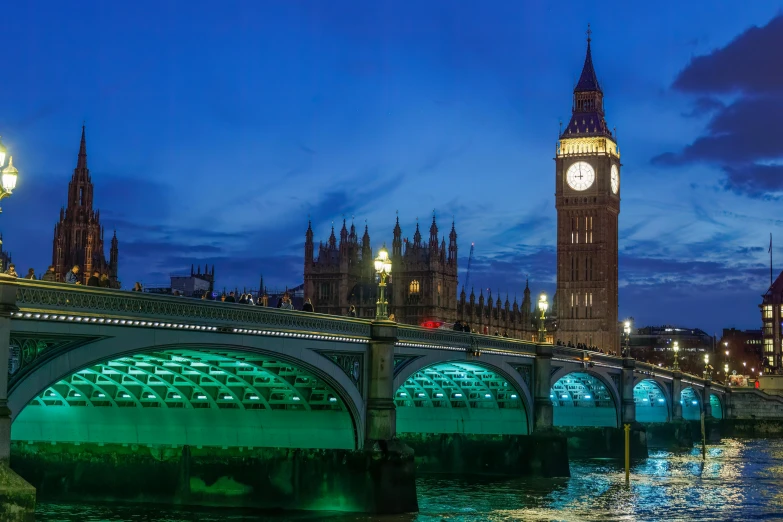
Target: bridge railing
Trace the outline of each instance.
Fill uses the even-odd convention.
[[[15,287],[17,314],[24,318],[47,320],[123,324],[138,326],[141,321],[157,326],[161,323],[187,328],[207,326],[211,330],[224,327],[233,327],[243,334],[247,330],[295,331],[299,333],[325,333],[363,339],[370,339],[370,322],[360,319],[284,310],[274,308],[209,301],[186,298],[40,281],[2,278],[0,285]]]
[[[237,333],[293,332],[304,334],[341,336],[351,340],[369,340],[371,335],[371,320],[231,303],[218,302],[171,296],[21,279],[0,278],[0,286],[15,287],[17,318],[142,326],[148,325],[216,330],[223,329]],[[528,356],[535,355],[537,345],[531,341],[398,324],[398,343],[414,346]],[[579,361],[615,368],[622,367],[622,358],[555,344],[552,349],[554,360]],[[636,370],[671,377],[673,371],[637,361]],[[702,377],[687,375],[687,379],[703,385]],[[725,392],[725,387],[713,382],[712,387]]]

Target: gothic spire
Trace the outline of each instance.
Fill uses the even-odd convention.
[[[368,245],[369,247],[370,242],[370,238],[368,230],[368,225],[366,224],[365,226],[365,230],[363,235],[362,240],[363,245]]]
[[[583,69],[578,82],[575,88],[575,92],[580,92],[601,91],[597,76],[594,69],[591,53],[591,36],[592,32],[588,23],[587,38],[587,50]]]
[[[77,169],[86,169],[87,167],[86,141],[85,134],[85,127],[83,124],[81,137],[80,148],[78,155],[77,164]]]

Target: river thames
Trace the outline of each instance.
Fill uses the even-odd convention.
[[[708,447],[707,460],[703,462],[699,447],[688,453],[674,453],[650,450],[650,458],[632,466],[630,489],[625,486],[623,470],[617,462],[606,460],[584,460],[571,462],[571,479],[525,479],[503,480],[476,477],[424,476],[417,479],[420,513],[411,515],[383,516],[326,512],[304,512],[280,514],[263,514],[221,510],[194,509],[189,511],[159,506],[39,504],[36,522],[126,521],[143,522],[239,521],[300,522],[321,521],[336,522],[407,521],[414,522],[535,521],[738,520],[783,520],[783,440],[738,440],[726,439],[722,444]]]

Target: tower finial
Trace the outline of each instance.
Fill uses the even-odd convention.
[[[86,168],[87,166],[86,144],[85,129],[85,125],[83,125],[82,130],[80,145],[78,156],[77,165],[77,169]]]
[[[588,23],[587,28],[586,35],[587,33],[587,37],[588,47],[591,41],[591,36],[592,32],[591,30],[590,23]]]

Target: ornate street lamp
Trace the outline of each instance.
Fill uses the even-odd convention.
[[[376,305],[376,320],[388,320],[387,309],[388,303],[385,296],[386,278],[391,274],[392,264],[384,244],[374,262],[376,272],[379,276],[379,296]]]
[[[705,354],[704,356],[704,360],[705,366],[704,375],[705,379],[706,379],[710,378],[709,365],[709,354]]]
[[[12,157],[9,158],[9,163],[7,167],[3,168],[7,151],[4,145],[0,141],[0,169],[3,169],[0,173],[0,200],[10,196],[13,192],[16,186],[18,175],[18,170],[13,165]],[[3,271],[2,260],[0,260],[0,274]],[[2,245],[2,240],[0,240],[0,245]]]
[[[541,293],[538,303],[538,307],[541,313],[540,319],[539,330],[539,343],[546,343],[546,328],[545,323],[546,313],[548,306],[547,297],[545,293]]]
[[[674,357],[674,361],[673,370],[678,371],[679,371],[679,363],[678,358],[679,346],[677,341],[674,341],[673,345]]]
[[[625,357],[630,357],[630,340],[631,326],[631,322],[626,320],[623,325],[624,327],[623,329],[625,337]]]
[[[729,382],[729,366],[727,363],[725,364],[724,365],[725,379],[725,383],[728,384]]]

